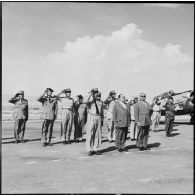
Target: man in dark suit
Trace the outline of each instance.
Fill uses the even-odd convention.
[[[125,102],[125,96],[122,94],[121,93],[118,97],[118,101],[114,104],[112,115],[113,113],[113,119],[116,131],[115,138],[115,143],[117,148],[119,152],[127,151],[127,149],[125,149],[125,143],[127,135],[129,124],[130,126],[131,118],[130,111]]]
[[[43,119],[42,132],[42,138],[43,146],[52,146],[51,141],[53,130],[53,128],[54,122],[57,117],[58,108],[57,101],[56,97],[52,97],[52,92],[54,91],[50,88],[47,88],[43,94],[36,100],[42,103],[42,108],[41,119]]]
[[[151,109],[149,103],[145,101],[146,97],[146,94],[144,93],[140,93],[139,98],[140,96],[140,100],[136,103],[134,107],[134,111],[135,123],[136,123],[138,127],[137,142],[137,146],[139,147],[140,151],[145,150],[150,150],[147,146],[149,134],[149,128],[151,124]]]
[[[9,103],[13,103],[15,105],[14,107],[14,111],[13,115],[14,119],[14,133],[16,141],[15,143],[19,143],[20,142],[24,143],[24,137],[26,122],[28,119],[28,102],[25,98],[24,100],[24,91],[19,91],[15,96],[8,101]]]

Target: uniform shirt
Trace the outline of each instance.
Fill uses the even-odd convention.
[[[20,101],[20,99],[16,97],[15,99],[15,97],[11,99],[10,98],[9,102],[15,104],[14,109],[13,116],[15,120],[18,119],[24,119],[28,120],[28,101],[25,99],[21,99]]]
[[[165,105],[166,112],[166,116],[172,118],[174,118],[175,114],[175,105],[173,103],[169,102],[168,101]]]
[[[42,96],[39,99],[38,97],[38,101],[42,103],[42,108],[41,119],[53,120],[56,119],[57,115],[58,108],[57,103],[57,102],[56,98],[52,98],[52,96],[50,99],[46,97]]]
[[[96,112],[97,112],[95,102],[95,100],[91,100],[93,101],[88,101],[87,104],[88,108],[88,112],[92,114],[97,115]],[[102,121],[104,119],[103,106],[103,102],[101,101],[96,101],[97,107],[99,111],[99,116],[100,114]]]
[[[154,104],[153,109],[153,111],[160,112],[161,110],[161,106],[156,104]]]
[[[131,119],[131,120],[135,120],[134,113],[134,108],[135,104],[131,104],[133,105],[130,105]]]
[[[58,99],[61,103],[61,108],[64,109],[68,109],[73,110],[74,104],[74,100],[71,98],[63,97],[61,97]]]
[[[85,115],[86,114],[86,110],[87,108],[85,104],[83,103],[79,103],[77,100],[75,103],[75,114],[77,114],[81,116]]]
[[[113,100],[115,99],[113,99],[109,101],[108,100],[103,103],[108,104],[107,117],[107,119],[112,119],[112,115],[113,109],[114,106],[117,101],[117,99]]]

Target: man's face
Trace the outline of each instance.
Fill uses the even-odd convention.
[[[72,96],[71,95],[71,92],[67,92],[66,95],[68,97]]]
[[[125,99],[125,95],[121,94],[120,99],[121,102],[125,103],[126,97]]]
[[[94,92],[94,98],[97,99],[97,96],[98,92]]]
[[[134,101],[136,104],[138,102],[138,98],[135,98]]]
[[[140,99],[143,101],[145,101],[146,97],[146,94],[142,93],[141,95],[140,93]]]
[[[193,103],[194,100],[194,96],[192,94],[190,98]]]
[[[79,102],[82,103],[83,101],[83,99],[81,98],[79,98]]]
[[[47,96],[50,97],[52,95],[52,91],[48,90],[47,92]]]
[[[112,96],[113,99],[117,98],[116,97],[116,93],[113,93]]]
[[[23,99],[24,98],[24,94],[19,94],[19,99]]]
[[[173,99],[169,99],[169,102],[172,103],[174,102]]]

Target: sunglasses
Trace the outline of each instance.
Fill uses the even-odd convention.
[[[143,97],[147,97],[145,96],[140,96]]]

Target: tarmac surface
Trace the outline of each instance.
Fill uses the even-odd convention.
[[[41,141],[41,122],[27,122],[25,136],[25,143],[14,144],[13,127],[13,122],[2,122],[2,149],[1,192],[6,194],[13,193],[108,193],[112,193],[116,194],[125,193],[168,194],[193,194],[193,149],[194,140],[193,126],[186,121],[180,121],[176,119],[173,132],[173,137],[165,137],[164,124],[160,124],[158,132],[150,132],[149,143],[150,151],[139,151],[136,147],[136,141],[127,140],[126,146],[130,151],[121,153],[115,150],[114,143],[108,143],[107,139],[106,128],[103,128],[102,155],[98,155],[88,156],[86,150],[85,143],[72,143],[69,145],[63,145],[60,136],[60,122],[56,121],[54,127],[53,139],[52,140],[53,146],[43,147]]]

